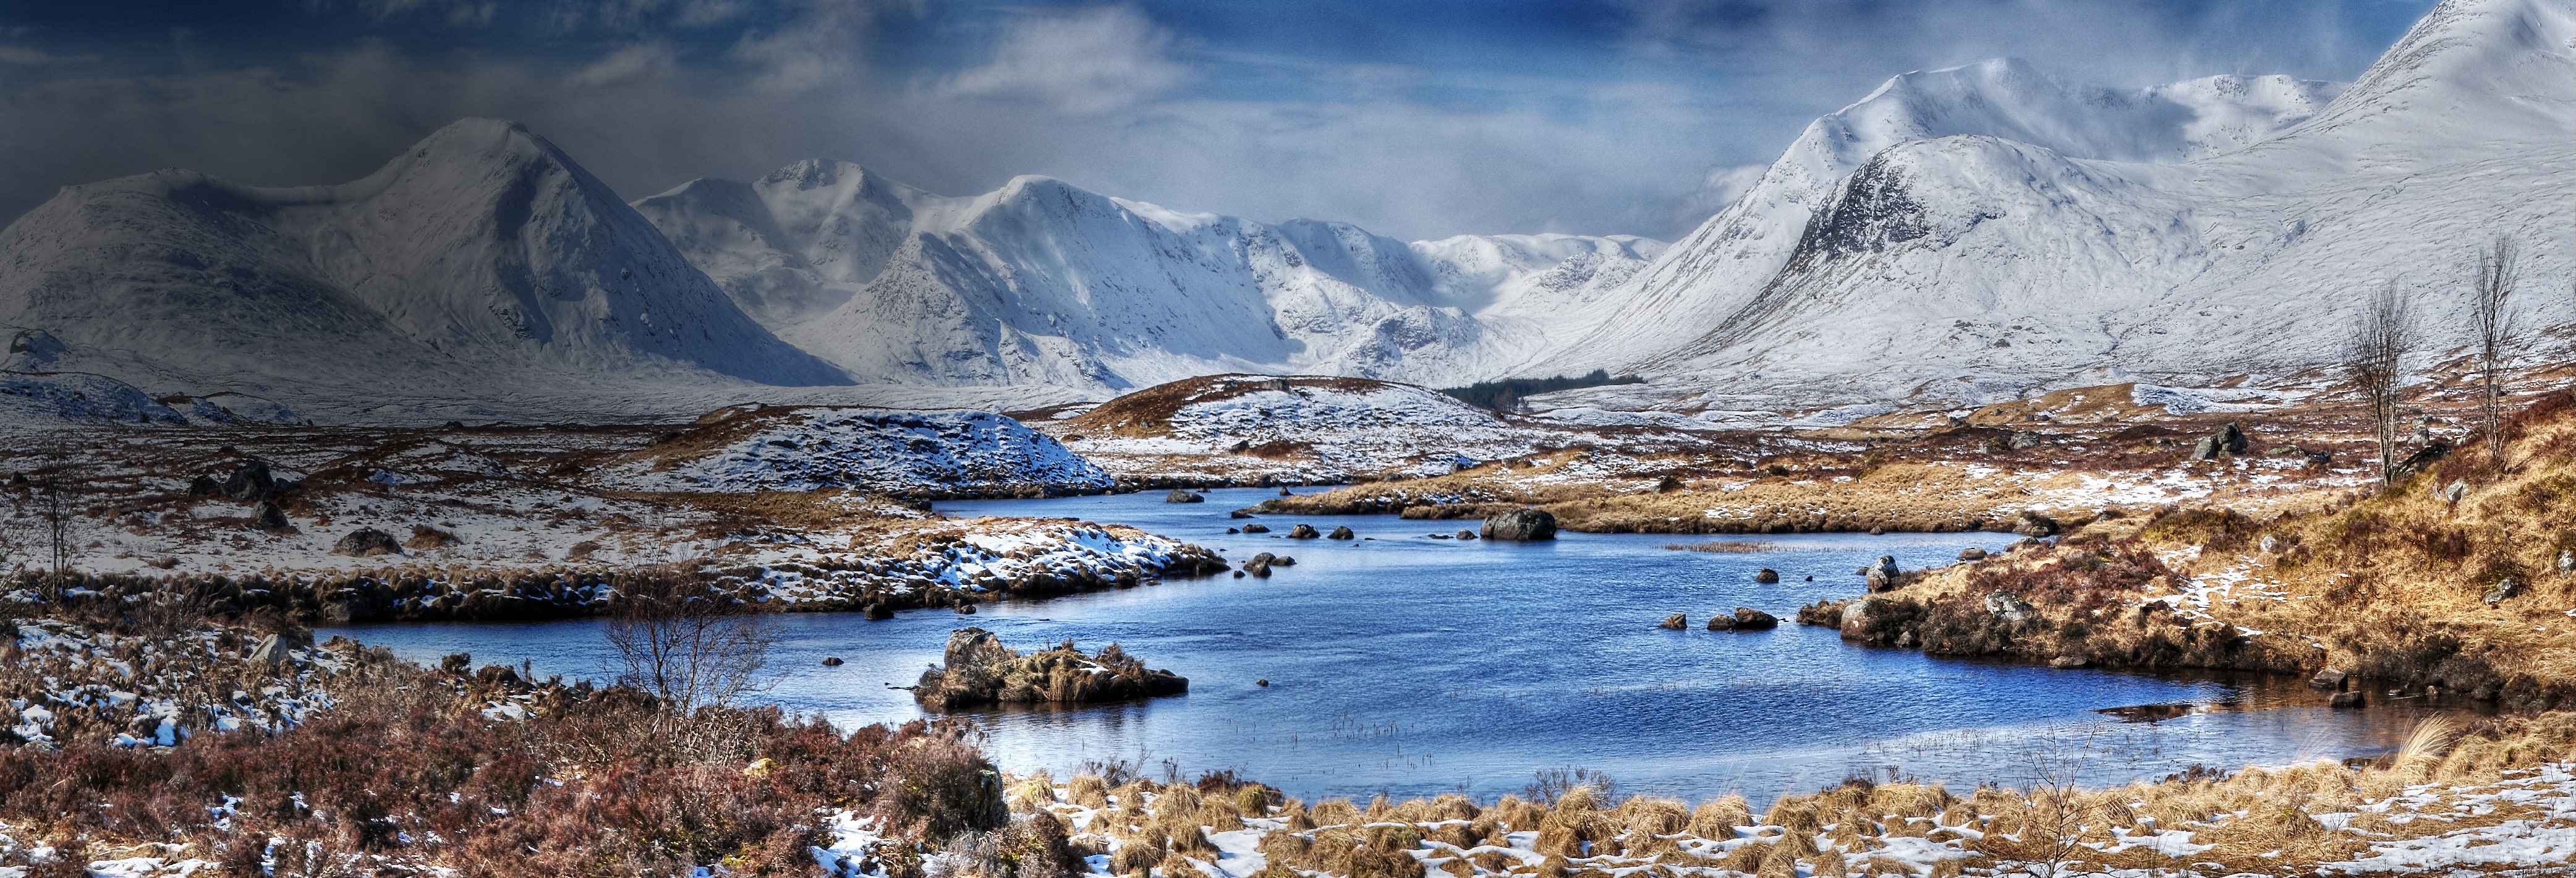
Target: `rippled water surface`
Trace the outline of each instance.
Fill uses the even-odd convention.
[[[1928,658],[1917,652],[1846,645],[1830,630],[1797,626],[1743,633],[1699,630],[1707,615],[1747,605],[1791,620],[1798,605],[1859,593],[1856,569],[1885,553],[1909,569],[1949,562],[1967,545],[1996,550],[2010,538],[1996,533],[1768,536],[1769,549],[1749,554],[1672,551],[1667,544],[1711,538],[1568,533],[1548,544],[1426,539],[1463,525],[1379,516],[1262,516],[1269,526],[1346,524],[1370,541],[1342,542],[1225,534],[1229,511],[1275,493],[1248,489],[1210,492],[1207,504],[1164,504],[1156,494],[940,504],[944,514],[1074,517],[1139,526],[1243,558],[1264,550],[1298,559],[1268,580],[1211,578],[1030,602],[989,602],[974,616],[916,610],[876,623],[848,613],[787,615],[770,700],[848,724],[921,717],[904,689],[935,661],[952,629],[981,625],[1022,650],[1069,638],[1090,649],[1111,641],[1192,681],[1187,696],[1059,711],[1022,710],[980,713],[996,758],[1009,770],[1072,769],[1091,759],[1126,759],[1193,772],[1227,767],[1301,795],[1517,791],[1539,770],[1580,766],[1607,772],[1629,790],[1655,789],[1693,798],[1734,790],[1757,800],[1827,785],[1851,773],[1906,774],[1963,784],[2024,781],[2035,756],[2082,759],[2087,784],[2163,775],[2194,763],[2223,767],[2350,755],[2389,747],[2414,721],[2407,709],[2331,712],[2297,685],[2256,678],[2179,678]],[[470,651],[481,662],[532,662],[540,673],[602,677],[607,650],[597,620],[531,624],[382,625],[335,629],[417,660]],[[2125,705],[2231,701],[2270,709],[2202,711],[2152,724],[2122,722],[2095,711]],[[1691,630],[1660,630],[1655,624],[1673,611],[1689,614]],[[1753,581],[1762,566],[1783,574],[1776,585]]]

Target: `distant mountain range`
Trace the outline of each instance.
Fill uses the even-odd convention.
[[[1477,235],[1406,244],[1331,221],[1260,223],[1107,197],[1044,177],[1022,177],[980,197],[936,197],[840,161],[803,161],[749,183],[703,178],[628,205],[553,145],[513,123],[471,118],[443,128],[366,178],[346,185],[264,190],[177,169],[69,188],[0,232],[0,333],[17,339],[1,367],[28,399],[103,398],[100,380],[167,397],[246,393],[324,418],[431,418],[464,410],[513,417],[695,413],[723,400],[850,401],[913,387],[911,399],[1101,398],[1154,383],[1223,372],[1331,374],[1445,385],[1509,376],[1641,371],[1650,382],[1581,392],[1592,405],[1781,410],[1971,404],[2064,384],[2286,375],[2327,363],[2355,293],[2389,280],[2422,287],[2437,325],[2449,318],[2457,264],[2498,233],[2521,238],[2532,289],[2567,283],[2576,191],[2576,14],[2555,0],[2447,0],[2349,87],[2278,77],[2219,76],[2134,91],[2071,85],[2010,59],[1904,75],[1810,126],[1747,192],[1676,245],[1627,236]],[[2555,327],[2574,323],[2555,300],[2532,315]]]

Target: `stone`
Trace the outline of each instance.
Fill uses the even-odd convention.
[[[2312,677],[2308,684],[2312,687],[2323,689],[2341,689],[2349,676],[2343,671],[2330,667],[2322,669]]]
[[[1288,487],[1282,487],[1278,489],[1278,496],[1285,497],[1293,495]]]
[[[1452,534],[1432,533],[1426,535],[1429,539],[1448,540],[1453,539]]]
[[[2032,510],[2022,510],[2011,532],[2034,538],[2057,535],[2062,530],[2059,520]]]
[[[2562,550],[2556,563],[2557,571],[2563,575],[2576,574],[2576,550]]]
[[[221,485],[223,495],[237,502],[248,504],[273,499],[279,492],[279,485],[273,477],[266,462],[258,459],[248,459],[237,466]]]
[[[1260,678],[1255,680],[1255,685],[1261,687],[1268,687],[1270,684],[1266,678]]]
[[[2335,693],[2330,700],[2330,707],[2340,709],[2355,709],[2367,707],[2367,700],[2364,692],[2356,690]]]
[[[1489,516],[1483,524],[1481,536],[1487,539],[1511,541],[1543,541],[1556,539],[1557,523],[1553,515],[1543,510],[1525,507],[1521,509]]]
[[[1226,531],[1227,534],[1232,535],[1236,535],[1241,533],[1240,528],[1229,527]]]
[[[2440,492],[2441,498],[2448,504],[2456,505],[2465,495],[2469,487],[2465,480],[2456,480]]]
[[[893,611],[882,602],[874,602],[867,605],[863,612],[864,619],[873,620],[884,620],[893,618]]]
[[[1271,574],[1271,566],[1274,560],[1274,556],[1265,552],[1257,555],[1243,564],[1239,573],[1248,574],[1257,578],[1268,578]]]
[[[2073,656],[2058,656],[2049,662],[2050,667],[2058,669],[2071,669],[2084,667],[2087,663],[2085,659]]]
[[[1163,501],[1167,503],[1203,503],[1206,498],[1202,495],[1185,489],[1177,488],[1169,492]]]
[[[1774,569],[1762,568],[1755,574],[1755,582],[1765,584],[1772,584],[1780,581],[1779,575]]]
[[[955,608],[954,612],[961,615],[971,615],[978,613],[977,605],[971,602],[961,602]]]
[[[1866,579],[1869,590],[1873,592],[1891,590],[1899,585],[1899,571],[1892,555],[1882,556],[1876,564],[1861,570]]]
[[[1292,556],[1281,555],[1272,560],[1271,565],[1279,567],[1288,567],[1293,566],[1297,563]]]
[[[2521,587],[2517,580],[2510,577],[2500,579],[2487,589],[2484,596],[2484,602],[2490,605],[2498,604],[2519,594]]]
[[[1258,534],[1271,532],[1269,528],[1264,525],[1255,523],[1243,525],[1241,529],[1242,533],[1249,534]]]
[[[2278,536],[2273,534],[2265,534],[2258,543],[2258,550],[2265,554],[2277,554],[2282,546],[2282,542]]]
[[[2006,443],[2007,448],[2015,451],[2024,450],[2042,444],[2044,440],[2040,434],[2028,431],[2014,431],[2009,437]]]
[[[1869,532],[1872,536],[1880,536],[1884,535],[1885,531],[1883,526],[1873,526]]]
[[[278,664],[288,660],[287,650],[278,635],[270,634],[262,637],[253,648],[249,656],[249,662],[256,664]]]
[[[1737,630],[1764,630],[1777,627],[1779,620],[1774,616],[1766,612],[1746,607],[1739,607],[1734,610],[1733,618]]]
[[[1301,523],[1294,526],[1287,536],[1290,539],[1314,539],[1320,537],[1320,533],[1310,525]]]
[[[1985,559],[1988,553],[1984,549],[1977,547],[1971,547],[1961,550],[1957,557],[1961,561],[1976,561]]]
[[[1667,630],[1683,630],[1687,628],[1686,613],[1675,613],[1670,615],[1661,622],[1658,627]]]
[[[838,657],[827,657],[821,660],[821,665],[828,667],[837,667],[845,664],[844,660]]]
[[[276,532],[287,530],[291,524],[281,509],[272,503],[262,500],[253,510],[252,526],[263,531]]]
[[[2031,618],[2035,613],[2035,609],[2028,603],[2016,595],[2009,592],[1998,591],[1989,594],[1985,600],[1985,605],[1989,613],[1999,620],[2006,622],[2018,622]]]
[[[1711,631],[1730,631],[1736,629],[1736,621],[1731,615],[1717,614],[1712,616],[1706,621],[1705,629]]]
[[[330,554],[357,557],[368,557],[390,554],[400,554],[401,546],[391,534],[370,528],[361,528],[345,535],[336,542]]]
[[[1246,519],[1254,517],[1254,513],[1244,509],[1230,510],[1229,517],[1233,519]]]
[[[1476,531],[1463,529],[1456,533],[1456,538],[1463,541],[1468,541],[1478,539]]]
[[[200,497],[217,496],[222,494],[221,484],[211,476],[199,475],[190,482],[187,494],[192,497]]]
[[[1336,526],[1327,536],[1327,538],[1337,540],[1351,540],[1357,538],[1354,533],[1348,526]]]

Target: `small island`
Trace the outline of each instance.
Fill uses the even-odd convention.
[[[1069,640],[1048,649],[1023,655],[1000,642],[991,632],[974,626],[953,632],[945,649],[944,666],[925,671],[914,691],[916,700],[927,708],[949,710],[995,704],[1079,704],[1185,694],[1189,680],[1166,670],[1149,669],[1114,643],[1093,654],[1084,654]]]

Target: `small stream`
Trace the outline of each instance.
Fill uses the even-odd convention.
[[[939,504],[943,514],[1070,517],[1134,525],[1243,558],[1264,550],[1298,559],[1269,579],[1208,578],[1037,601],[988,602],[973,616],[917,611],[874,623],[853,614],[788,614],[766,699],[848,725],[923,717],[904,689],[937,660],[951,630],[980,625],[1022,650],[1070,638],[1088,649],[1115,641],[1150,664],[1191,678],[1187,696],[1074,709],[980,712],[988,747],[1005,769],[1070,771],[1090,760],[1136,760],[1158,775],[1166,760],[1186,774],[1228,768],[1301,796],[1517,792],[1537,771],[1578,766],[1608,773],[1627,791],[1659,791],[1691,799],[1738,791],[1759,803],[1859,774],[1944,780],[1956,786],[2027,782],[2037,761],[2081,761],[2085,785],[2108,785],[2204,765],[2223,769],[2373,753],[2395,746],[2419,717],[2405,706],[2334,712],[2297,681],[2254,675],[2157,675],[1930,658],[1917,652],[1847,645],[1832,631],[1789,623],[1800,605],[1859,593],[1857,569],[1885,553],[1909,569],[1948,563],[1966,546],[1997,550],[2013,538],[1992,533],[1740,537],[1769,544],[1755,553],[1674,552],[1665,545],[1727,538],[1564,533],[1556,542],[1522,544],[1428,539],[1474,523],[1407,521],[1388,516],[1262,516],[1280,534],[1291,524],[1346,525],[1368,540],[1345,542],[1225,534],[1228,512],[1276,493],[1243,488],[1209,492],[1206,504],[1164,504],[1159,494]],[[550,623],[369,625],[330,629],[423,661],[469,651],[478,663],[532,663],[540,674],[605,677],[609,650],[596,619]],[[1739,605],[1768,611],[1785,622],[1770,632],[1707,632],[1699,623]],[[2153,722],[2125,721],[2101,709],[2152,704],[2220,705]],[[1689,614],[1689,631],[1660,630],[1655,624],[1673,611]],[[1754,582],[1763,566],[1782,574],[1776,585]]]

